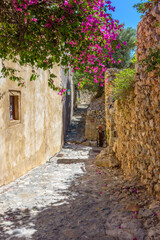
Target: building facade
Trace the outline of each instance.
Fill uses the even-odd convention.
[[[45,162],[56,153],[60,150],[63,142],[63,104],[62,97],[60,96],[54,91],[48,87],[48,71],[39,70],[39,76],[37,80],[30,82],[30,78],[32,71],[31,67],[20,68],[20,73],[24,80],[26,87],[18,87],[18,83],[5,78],[0,78],[0,186],[8,183],[23,175],[33,168]],[[55,66],[52,71],[57,77],[54,81],[57,87],[62,84],[62,79],[61,68]],[[17,66],[10,62],[9,66],[12,67],[17,68]],[[2,67],[2,62],[0,67]]]

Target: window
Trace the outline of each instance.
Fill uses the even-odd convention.
[[[10,118],[10,122],[13,121],[21,120],[20,119],[20,92],[18,91],[9,91],[9,102]]]

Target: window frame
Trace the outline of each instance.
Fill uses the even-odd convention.
[[[21,108],[21,92],[18,90],[9,90],[8,97],[8,101],[9,107],[8,105],[9,110],[8,115],[8,120],[9,126],[12,126],[20,123],[21,121],[21,110],[20,112]],[[14,100],[13,99],[14,104],[13,102],[14,105],[13,108],[14,106],[13,114],[15,119],[11,119],[10,110],[10,101],[11,97],[16,97],[17,99],[15,103],[14,101],[16,100],[13,98]],[[15,111],[15,104],[17,104],[16,109]],[[15,116],[16,114],[16,118]]]

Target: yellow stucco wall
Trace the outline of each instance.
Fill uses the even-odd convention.
[[[38,70],[40,75],[36,81],[30,82],[29,79],[32,69],[28,67],[21,69],[21,75],[25,80],[26,88],[18,87],[17,83],[13,82],[8,79],[1,78],[0,81],[0,185],[6,184],[14,180],[33,168],[43,163],[60,150],[62,142],[62,98],[55,92],[48,87],[47,79],[48,75],[47,71]],[[10,121],[9,104],[9,90],[16,90],[20,91],[20,121],[15,123]],[[60,67],[54,67],[53,72],[57,77],[54,83],[60,84],[61,80],[60,73]],[[9,66],[14,66],[10,62]],[[0,61],[0,70],[2,66]]]

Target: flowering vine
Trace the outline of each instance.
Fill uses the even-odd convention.
[[[54,64],[62,65],[67,73],[70,66],[73,72],[76,70],[80,70],[89,74],[90,74],[90,81],[97,83],[99,81],[103,87],[104,81],[104,72],[106,71],[105,62],[115,62],[112,56],[115,48],[121,48],[120,44],[117,41],[118,31],[123,26],[119,24],[119,20],[112,20],[111,13],[115,8],[111,5],[111,1],[101,0],[1,0],[0,5],[0,22],[1,26],[0,31],[0,45],[2,46],[0,50],[0,57],[3,60],[11,60],[20,64],[21,65],[29,64],[37,68],[41,68],[45,70],[52,69]],[[54,75],[51,73],[48,82],[49,86],[63,94],[66,90],[56,88],[54,84]],[[79,85],[83,85],[85,79],[81,79]],[[3,72],[7,71],[4,66]],[[20,86],[22,83],[20,80],[19,82]],[[33,75],[31,77],[33,81]]]

